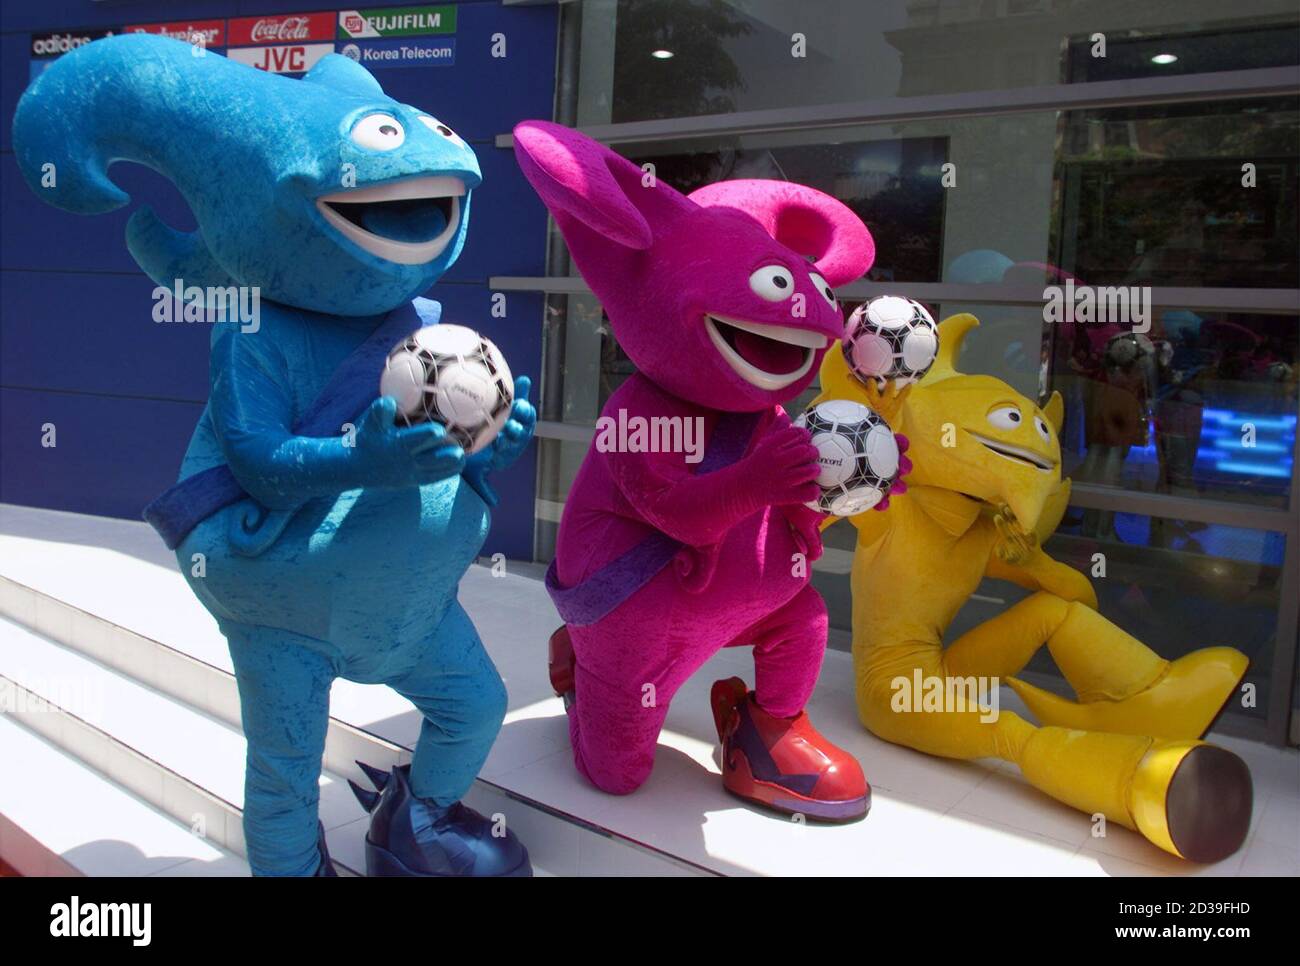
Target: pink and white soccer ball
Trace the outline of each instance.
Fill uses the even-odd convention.
[[[513,403],[513,378],[506,362],[496,345],[471,328],[450,324],[437,324],[419,329],[391,351],[380,379],[380,394],[395,398],[398,407],[397,423],[408,426],[430,421],[441,423],[468,455],[479,451],[491,443],[508,419]]]
[[[885,497],[900,473],[900,453],[895,436],[885,420],[867,406],[848,400],[827,400],[807,410],[794,421],[796,425],[808,429],[819,454],[820,472],[816,480],[822,491],[821,497],[808,507],[839,516],[853,516],[871,509]]]
[[[904,383],[916,382],[927,373],[936,359],[939,345],[937,327],[928,310],[917,301],[900,296],[886,295],[874,298],[860,305],[852,314],[846,323],[842,349],[851,370],[861,379],[889,380]]]

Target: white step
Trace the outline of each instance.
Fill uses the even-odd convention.
[[[241,817],[244,740],[238,728],[239,702],[224,641],[205,612],[174,607],[176,568],[161,567],[165,578],[157,588],[155,565],[124,554],[116,547],[79,547],[67,556],[104,570],[76,571],[76,579],[56,587],[77,603],[113,613],[122,588],[105,574],[151,589],[128,594],[127,600],[150,599],[150,606],[132,612],[154,631],[185,625],[196,632],[184,638],[193,654],[170,647],[58,597],[0,576],[0,630],[0,687],[6,676],[53,704],[79,700],[83,692],[104,700],[21,721],[178,818],[206,828],[208,834],[243,855]],[[697,871],[581,822],[523,801],[491,783],[480,780],[465,799],[484,814],[499,815],[528,842],[537,874],[576,874],[581,862],[617,870],[667,874]],[[362,868],[366,818],[342,778],[368,783],[355,760],[385,768],[410,760],[410,750],[339,721],[336,713],[330,722],[321,792],[321,814],[333,858],[344,872]],[[410,705],[387,689],[338,682],[333,708],[361,705],[375,712],[420,721]],[[50,548],[41,539],[27,539],[0,549],[0,560],[51,564]],[[87,521],[104,525],[131,550],[134,527],[127,523],[36,512],[63,525]],[[65,578],[74,571],[56,565],[44,575]],[[5,523],[14,522],[14,508],[3,507]]]
[[[829,651],[809,712],[825,734],[860,758],[874,788],[874,811],[863,823],[839,827],[805,827],[752,810],[723,793],[707,693],[712,680],[734,674],[753,680],[747,649],[724,650],[688,682],[673,702],[650,781],[632,796],[612,797],[593,789],[573,769],[562,705],[550,692],[545,669],[546,639],[559,621],[539,579],[474,566],[462,582],[460,596],[508,686],[510,704],[506,722],[469,800],[482,811],[503,811],[540,866],[558,874],[986,874],[990,872],[1086,875],[1186,873],[1191,869],[1125,830],[1112,827],[1106,840],[1093,839],[1088,818],[1028,788],[1013,768],[997,762],[951,762],[883,743],[860,729],[853,704],[851,658]],[[143,524],[0,505],[0,611],[104,662],[227,721],[236,713],[224,641],[155,535]],[[1217,865],[1194,870],[1226,875],[1281,865],[1300,871],[1300,858],[1268,817],[1293,815],[1300,798],[1300,760],[1295,753],[1225,738],[1220,741],[1244,756],[1255,774],[1258,823],[1245,850]],[[420,715],[388,688],[339,681],[331,693],[331,735],[355,757],[385,765],[376,755],[408,755],[419,733]],[[328,768],[346,768],[342,754],[327,755]],[[1003,709],[1015,708],[1014,698],[1003,689]]]
[[[18,624],[0,618],[0,676],[18,686],[27,709],[9,712],[23,725],[77,756],[84,762],[191,828],[201,828],[210,840],[240,855],[244,853],[242,818],[245,740],[238,730]],[[366,817],[344,780],[327,772],[322,776],[320,817],[328,832]],[[50,710],[32,706],[34,697],[48,704]]]
[[[129,793],[54,744],[22,727],[10,715],[0,715],[0,754],[5,780],[0,783],[0,855],[22,875],[142,876],[147,875],[248,875],[247,863]]]

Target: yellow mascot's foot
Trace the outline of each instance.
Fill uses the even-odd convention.
[[[1241,847],[1248,833],[1252,810],[1253,790],[1249,770],[1241,758],[1221,748],[1198,741],[1156,742],[1141,760],[1129,786],[1129,811],[1140,832],[1150,841],[1173,854],[1193,862],[1212,863],[1228,857]]]
[[[1206,734],[1235,692],[1248,667],[1248,657],[1233,648],[1212,647],[1196,651],[1172,662],[1165,674],[1145,690],[1122,700],[1072,701],[1014,678],[1006,681],[1042,724],[1081,730],[1175,738],[1200,738]]]

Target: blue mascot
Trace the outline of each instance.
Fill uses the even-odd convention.
[[[99,40],[58,59],[28,88],[15,113],[14,148],[24,176],[36,194],[59,208],[82,214],[106,213],[129,202],[106,172],[114,160],[140,162],[173,180],[200,226],[194,233],[177,233],[144,207],[127,222],[127,247],[142,269],[161,286],[198,286],[208,300],[253,290],[262,298],[255,325],[242,315],[213,326],[209,401],[191,440],[177,483],[145,510],[229,641],[248,744],[244,817],[248,858],[255,875],[334,875],[316,812],[333,679],[389,684],[425,716],[411,765],[388,773],[366,769],[379,792],[354,788],[372,815],[366,842],[368,873],[386,875],[531,875],[528,854],[517,838],[460,803],[489,751],[507,708],[503,683],[457,597],[458,581],[482,548],[495,499],[487,475],[514,462],[530,441],[535,421],[526,378],[517,380],[511,417],[490,447],[468,458],[437,423],[395,427],[395,400],[378,396],[378,378],[389,350],[419,327],[438,323],[439,303],[419,298],[456,260],[466,236],[471,194],[482,180],[474,151],[438,118],[387,97],[369,72],[345,56],[327,55],[300,80],[267,74],[175,40],[133,34]]]

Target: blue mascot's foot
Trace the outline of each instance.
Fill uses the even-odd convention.
[[[366,872],[370,876],[532,876],[528,852],[513,832],[498,828],[492,821],[459,802],[440,807],[413,794],[409,786],[409,766],[397,766],[389,774],[358,762],[378,791],[367,790],[350,781],[353,792],[372,817],[366,840]]]
[[[338,873],[332,863],[328,850],[323,826],[318,822],[318,849],[320,856],[320,863],[314,875],[316,877],[337,877]]]

